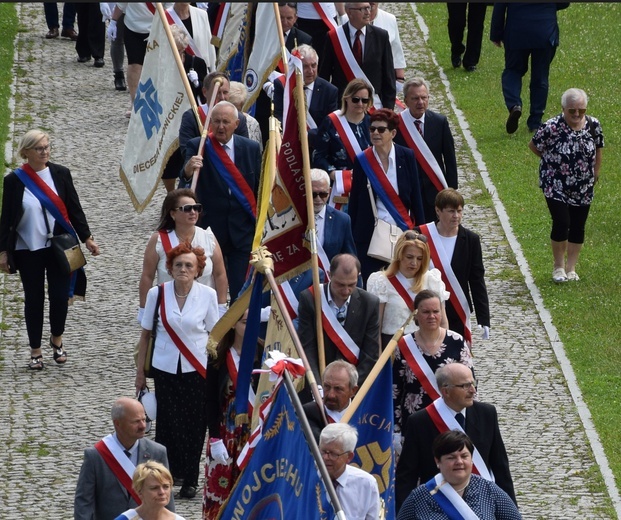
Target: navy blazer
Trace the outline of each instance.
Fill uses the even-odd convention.
[[[22,200],[25,186],[15,173],[11,173],[4,177],[2,203],[2,209],[0,217],[0,251],[6,251],[8,256],[10,272],[15,273],[15,268],[13,257],[17,236],[17,227],[23,215]],[[91,233],[76,190],[69,169],[63,166],[48,162],[48,166],[59,198],[65,203],[70,221],[74,228],[79,238],[83,242],[90,237]],[[57,221],[53,231],[55,235],[65,233],[64,229]]]
[[[425,112],[424,133],[424,140],[443,172],[448,186],[452,188],[458,189],[458,177],[454,141],[447,119],[444,115],[428,110]],[[417,162],[421,181],[422,196],[426,222],[432,222],[436,220],[435,207],[435,198],[438,191],[420,165]],[[399,129],[395,138],[395,143],[406,146],[406,142]]]
[[[366,254],[372,236],[375,223],[367,185],[367,178],[357,158],[353,170],[353,177],[348,209],[349,216],[351,217],[353,237],[360,255]],[[424,219],[419,176],[413,150],[395,144],[395,155],[397,171],[397,181],[399,197],[409,212],[411,218],[415,225],[423,223]],[[374,193],[376,200],[378,196]]]
[[[333,85],[318,76],[314,83],[309,112],[317,125],[318,128],[324,119],[332,112],[338,109],[338,89]],[[274,81],[274,115],[279,121],[283,122],[283,105],[284,89],[283,84],[279,81]]]
[[[196,192],[198,199],[203,205],[203,211],[199,220],[199,226],[205,228],[210,227],[221,244],[227,244],[231,242],[238,248],[246,248],[250,250],[255,228],[255,221],[242,206],[233,194],[230,194],[228,186],[206,154],[205,159],[198,178]],[[234,151],[235,163],[256,196],[261,170],[261,156],[259,144],[242,136],[234,135]],[[198,147],[200,143],[200,136],[190,140],[187,145],[188,158],[198,154]]]
[[[361,289],[356,288],[351,295],[346,318],[343,326],[360,349],[360,354],[356,368],[359,375],[359,385],[362,385],[377,360],[379,356],[379,301],[378,297]],[[299,299],[298,314],[299,318],[298,333],[311,368],[317,380],[321,381],[321,375],[319,371],[314,299],[310,291],[306,289],[300,295]],[[337,359],[344,359],[340,352],[324,331],[325,366]],[[327,295],[328,284],[324,284],[323,289]]]
[[[312,37],[307,33],[294,26],[289,32],[286,39],[285,44],[286,48],[291,52],[295,47],[303,44],[312,45]]]
[[[384,108],[393,109],[395,104],[396,94],[396,80],[392,52],[388,32],[376,26],[367,25],[364,45],[362,69],[368,79],[378,95]],[[319,64],[319,75],[337,87],[339,91],[339,98],[341,98],[348,82],[335,53],[331,38],[326,34],[322,60]],[[351,48],[349,21],[343,25],[346,38]]]
[[[326,206],[324,233],[324,240],[322,246],[329,260],[338,254],[345,253],[351,254],[357,257],[356,249],[353,238],[351,226],[351,220],[349,215],[330,206]]]
[[[432,441],[440,434],[425,408],[409,416],[405,429],[403,449],[396,470],[396,503],[398,511],[410,492],[420,484],[423,484],[439,472],[438,471],[432,452]],[[476,447],[488,468],[492,471],[497,485],[507,493],[512,500],[516,503],[514,488],[509,468],[509,462],[498,424],[497,411],[493,405],[476,401],[466,411],[465,431]]]

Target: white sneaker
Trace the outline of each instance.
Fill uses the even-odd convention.
[[[580,279],[580,278],[575,271],[569,271],[571,272],[567,272],[567,280],[570,281],[579,281]]]
[[[557,268],[553,270],[552,277],[553,281],[557,283],[561,283],[566,282],[568,281],[568,277],[564,269],[562,268]],[[574,274],[575,276],[575,271]]]

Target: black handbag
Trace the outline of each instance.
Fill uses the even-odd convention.
[[[44,218],[52,251],[57,260],[62,271],[67,275],[84,266],[87,262],[79,243],[77,237],[69,233],[64,233],[60,235],[52,235],[49,224],[46,209],[42,206]]]
[[[163,297],[163,286],[161,283],[158,287],[158,295],[156,304],[154,312],[153,321],[150,338],[148,343],[147,348],[144,365],[144,371],[145,377],[149,378],[153,378],[152,369],[152,365],[153,353],[155,346],[156,333],[158,321],[158,312],[160,305],[161,298]]]

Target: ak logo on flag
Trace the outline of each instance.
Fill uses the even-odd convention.
[[[391,363],[387,362],[360,405],[349,422],[358,432],[358,441],[354,458],[351,464],[373,475],[377,481],[385,519],[396,518],[395,505],[394,474],[395,470],[392,442],[393,431],[392,370]]]
[[[296,415],[286,388],[281,384],[275,390],[276,394],[269,415],[263,427],[262,436],[228,500],[219,513],[218,519],[223,520],[279,520],[299,518],[306,520],[333,520],[334,510],[328,500],[326,491]]]

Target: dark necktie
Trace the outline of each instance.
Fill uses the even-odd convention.
[[[129,459],[131,460],[131,452],[128,450],[123,450],[125,454],[128,458]]]
[[[465,419],[464,415],[460,412],[455,415],[455,418],[458,423],[465,432]]]
[[[416,120],[415,121],[415,125],[417,129],[421,136],[423,136],[423,132],[422,121],[418,119]]]
[[[362,53],[362,46],[360,38],[362,31],[358,28],[355,35],[355,39],[352,48],[354,56],[359,65],[362,65],[363,54]]]

